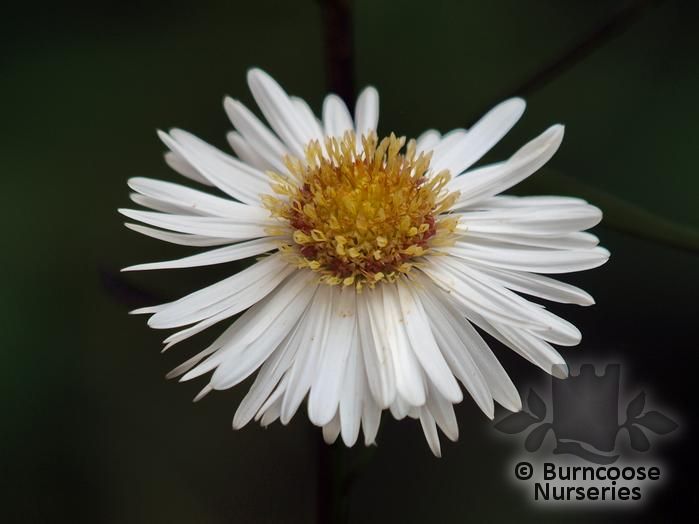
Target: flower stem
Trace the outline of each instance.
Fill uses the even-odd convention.
[[[317,523],[322,524],[343,524],[348,522],[349,498],[349,480],[346,474],[346,450],[342,444],[329,445],[324,442],[321,436],[318,436],[318,474]]]
[[[319,0],[323,27],[325,68],[327,88],[342,98],[351,110],[354,105],[355,92],[354,71],[354,43],[352,10],[353,4],[352,0]],[[348,497],[351,485],[357,474],[356,468],[350,468],[348,462],[348,451],[340,442],[331,446],[327,445],[319,434],[317,447],[318,481],[317,494],[317,521],[322,524],[341,524],[348,521],[349,501]]]
[[[354,37],[353,33],[352,0],[319,0],[321,5],[321,13],[323,25],[326,81],[328,89],[341,97],[349,107],[353,107],[355,94],[354,71]]]

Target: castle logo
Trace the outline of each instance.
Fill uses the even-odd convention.
[[[626,434],[631,449],[635,452],[647,452],[652,445],[648,435],[666,435],[677,429],[677,423],[669,417],[657,410],[646,409],[646,393],[642,391],[625,405],[624,415],[620,417],[620,391],[621,365],[608,363],[602,375],[597,374],[592,364],[582,364],[577,375],[571,374],[566,380],[552,378],[550,399],[547,403],[534,389],[530,389],[526,397],[526,409],[506,416],[494,425],[497,430],[506,434],[525,434],[524,446],[527,451],[533,453],[539,450],[548,434],[552,433],[555,439],[553,454],[572,454],[594,464],[612,464],[619,458],[622,448],[620,435]]]

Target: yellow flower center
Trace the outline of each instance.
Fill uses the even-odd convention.
[[[381,280],[394,281],[400,274],[406,274],[430,248],[449,242],[458,220],[452,216],[439,216],[452,206],[458,195],[444,190],[451,176],[445,171],[432,175],[429,171],[431,153],[416,155],[416,143],[411,139],[405,148],[405,137],[398,138],[393,134],[379,142],[375,132],[361,138],[361,145],[357,143],[354,133],[348,132],[341,138],[326,138],[324,149],[318,141],[313,141],[306,147],[304,160],[286,157],[285,162],[291,177],[271,173],[273,191],[280,197],[266,196],[264,202],[273,215],[291,226],[293,242],[281,247],[292,264],[319,272],[322,282],[332,285],[356,286],[359,290],[365,285],[372,287]]]

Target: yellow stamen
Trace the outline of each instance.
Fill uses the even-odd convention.
[[[440,217],[456,200],[458,193],[448,193],[445,188],[451,176],[446,170],[431,176],[429,172],[431,153],[417,155],[415,140],[408,142],[392,134],[379,142],[375,133],[362,137],[360,147],[353,132],[348,132],[341,138],[327,138],[324,149],[318,141],[311,141],[306,148],[304,161],[291,157],[283,159],[292,178],[270,173],[273,192],[281,197],[267,196],[262,201],[274,216],[288,223],[292,230],[293,245],[285,246],[282,251],[297,267],[306,267],[321,274],[321,281],[330,285],[356,286],[359,290],[365,285],[372,287],[380,281],[394,282],[397,277],[410,271],[415,264],[415,258],[427,254],[432,246],[447,244],[453,237],[458,219],[451,217]]]

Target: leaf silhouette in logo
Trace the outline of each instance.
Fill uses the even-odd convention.
[[[544,402],[538,394],[531,388],[527,399],[527,405],[530,410],[539,420],[543,420],[546,415],[546,406]]]
[[[642,430],[634,425],[630,425],[627,427],[629,434],[630,442],[631,446],[634,450],[643,452],[647,451],[650,447],[650,443],[648,439]]]
[[[632,420],[639,416],[643,410],[645,403],[645,392],[640,392],[628,405],[626,411],[627,420]]]
[[[495,424],[495,428],[500,431],[509,434],[515,434],[523,431],[533,424],[539,421],[530,414],[522,411],[511,414]]]
[[[535,428],[530,432],[525,441],[525,449],[530,452],[537,451],[541,446],[545,437],[550,429],[552,429],[552,425],[549,423],[544,423]]]
[[[635,421],[635,423],[643,426],[658,434],[666,434],[671,432],[679,426],[675,422],[666,416],[656,411],[649,411]]]

